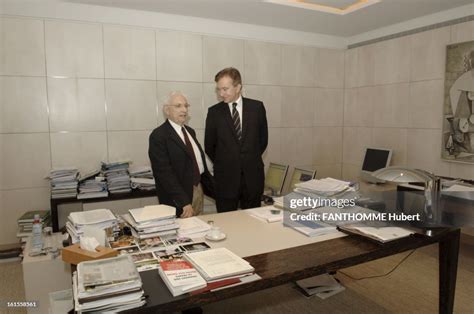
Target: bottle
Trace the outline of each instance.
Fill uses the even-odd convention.
[[[39,215],[37,213],[34,217],[34,220],[32,230],[32,237],[31,248],[32,252],[40,252],[43,248],[42,227],[42,223]]]

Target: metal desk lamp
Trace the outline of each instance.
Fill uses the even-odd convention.
[[[425,197],[424,214],[426,218],[425,224],[429,227],[439,226],[440,220],[440,193],[441,186],[439,178],[433,174],[421,169],[412,169],[403,167],[393,166],[391,167],[382,168],[372,173],[373,176],[380,179],[397,183],[411,183],[409,182],[425,183],[425,188],[424,193]]]

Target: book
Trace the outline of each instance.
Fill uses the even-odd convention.
[[[190,262],[183,260],[171,260],[169,261],[164,261],[160,262],[159,274],[170,291],[175,297],[194,290],[200,289],[206,287],[207,283],[193,266]]]
[[[253,273],[254,269],[249,263],[226,248],[218,248],[201,251],[198,251],[185,254],[185,258],[190,261],[193,265],[202,275],[206,281],[211,281],[241,275]]]

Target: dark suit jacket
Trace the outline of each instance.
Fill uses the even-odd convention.
[[[165,204],[176,207],[177,211],[177,217],[181,215],[183,207],[191,203],[193,194],[193,160],[191,155],[188,151],[185,144],[167,120],[152,132],[149,138],[149,156],[156,184],[157,195],[161,204]],[[185,125],[186,130],[191,135],[198,147],[204,164],[205,170],[201,177],[201,181],[204,192],[208,195],[213,196],[213,179],[208,170],[204,153],[198,141],[197,142],[195,131],[191,128]]]
[[[267,147],[268,139],[268,132],[265,107],[261,101],[245,98],[243,98],[242,116],[242,140],[239,142],[234,128],[230,110],[227,103],[221,102],[209,108],[206,121],[205,138],[205,151],[214,164],[215,192],[216,198],[237,198],[240,186],[241,175],[243,172],[246,183],[250,195],[256,198],[260,197],[263,192],[264,184],[264,165],[262,159],[262,155]]]

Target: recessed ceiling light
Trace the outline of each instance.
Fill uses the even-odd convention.
[[[340,15],[345,15],[366,7],[372,5],[381,1],[382,0],[364,0],[342,1],[326,1],[322,0],[318,1],[302,0],[264,0],[265,2],[282,5],[295,7],[309,10],[313,10],[318,11]],[[339,7],[327,4],[324,4],[324,2],[333,2],[331,3],[339,2],[340,6]]]

